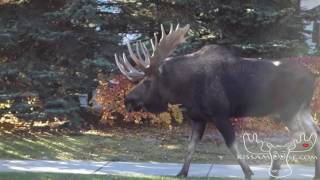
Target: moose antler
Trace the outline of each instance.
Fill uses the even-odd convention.
[[[311,150],[315,145],[315,143],[317,139],[317,134],[313,133],[311,134],[309,138],[308,139],[304,133],[302,134],[300,134],[299,138],[294,140],[289,144],[288,145],[290,152],[306,152]]]
[[[168,56],[170,56],[180,43],[183,43],[186,39],[185,35],[191,26],[187,25],[181,29],[178,24],[174,30],[172,24],[170,24],[170,30],[168,34],[166,34],[163,26],[161,23],[161,31],[162,35],[160,40],[158,44],[158,39],[156,34],[154,34],[154,39],[155,37],[154,43],[152,39],[150,41],[152,48],[152,54],[150,57],[149,51],[146,47],[145,43],[138,41],[136,44],[136,55],[131,47],[130,43],[127,43],[128,49],[130,56],[135,63],[138,67],[138,69],[132,66],[128,60],[125,54],[123,54],[123,57],[119,57],[115,54],[116,63],[121,72],[130,80],[135,81],[141,79],[146,75],[151,74],[156,71],[156,70],[163,62]],[[144,58],[142,58],[141,53],[142,53]]]
[[[244,133],[243,136],[244,148],[245,146],[246,151],[252,154],[265,154],[269,152],[269,148],[268,150],[263,149],[265,148],[265,143],[262,141],[258,139],[258,135],[255,133],[252,134],[252,137],[250,134],[246,133]],[[258,147],[259,148],[251,149],[253,148],[248,146],[250,145],[254,145]]]

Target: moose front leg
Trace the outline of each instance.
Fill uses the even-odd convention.
[[[224,118],[220,118],[215,124],[217,128],[223,137],[227,146],[231,152],[235,159],[237,159],[237,160],[239,164],[242,169],[245,176],[245,180],[251,180],[251,175],[252,177],[253,173],[246,161],[240,157],[240,152],[238,148],[238,143],[235,136],[235,132],[231,122],[230,119]]]
[[[186,177],[188,174],[189,169],[193,153],[195,152],[195,150],[197,143],[201,140],[205,130],[206,125],[206,121],[201,121],[191,120],[192,126],[192,133],[189,145],[188,144],[188,149],[187,153],[185,157],[183,166],[181,170],[178,174],[177,176],[180,177]]]
[[[271,167],[271,172],[269,172],[271,175],[269,179],[272,180],[274,180],[278,178],[280,170],[281,170],[281,164],[280,160],[272,160]]]
[[[229,148],[235,159],[237,159],[238,162],[243,171],[245,176],[245,180],[251,180],[251,176],[255,174],[253,173],[245,159],[241,159],[241,157],[239,156],[241,156],[240,152],[238,148],[238,143],[235,138],[235,140],[234,141]]]

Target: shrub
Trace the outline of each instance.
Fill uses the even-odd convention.
[[[152,124],[157,125],[164,126],[170,128],[173,120],[179,123],[182,123],[182,113],[178,105],[174,105],[168,104],[168,111],[160,114],[159,115],[155,115],[151,113],[145,112],[139,111],[141,112],[127,112],[124,105],[124,97],[134,85],[122,75],[115,75],[112,80],[106,81],[100,81],[100,85],[98,86],[97,93],[97,102],[102,105],[102,115],[101,122],[104,124],[113,125],[117,121],[122,121],[130,123],[141,124],[146,120]]]

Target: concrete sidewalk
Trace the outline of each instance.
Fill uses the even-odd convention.
[[[141,162],[104,162],[82,161],[56,161],[34,160],[29,161],[11,160],[0,160],[0,172],[39,172],[62,173],[89,174],[101,174],[124,175],[150,175],[171,176],[175,176],[179,171],[182,165],[183,164],[171,163]],[[192,164],[189,175],[190,176],[207,177],[205,176],[224,177],[235,177],[242,178],[243,174],[239,165],[197,164]],[[291,165],[293,171],[292,175],[284,179],[301,179],[305,180],[312,179],[314,172],[314,167],[298,165]],[[256,165],[251,167],[254,173],[254,178],[268,178],[268,172],[269,170],[267,165]]]

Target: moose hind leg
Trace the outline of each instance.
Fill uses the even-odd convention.
[[[206,121],[201,121],[191,120],[192,126],[192,132],[190,141],[188,147],[187,153],[185,157],[183,166],[181,170],[178,174],[177,176],[182,177],[186,177],[188,174],[189,169],[192,157],[193,153],[194,154],[197,143],[201,140],[205,130],[206,125]]]
[[[280,175],[279,174],[281,167],[281,162],[278,160],[273,160],[271,166],[271,172],[269,172],[273,175],[268,179],[273,180],[278,178],[276,177]]]
[[[227,146],[230,150],[233,155],[237,160],[243,171],[245,176],[245,180],[251,180],[251,175],[252,177],[253,173],[245,159],[241,158],[241,156],[240,152],[238,148],[238,143],[235,137],[235,132],[229,119],[219,119],[215,124],[217,128],[223,137]]]
[[[315,163],[315,179],[320,179],[320,141],[318,131],[319,133],[319,129],[315,123],[311,114],[311,110],[309,108],[303,107],[305,108],[301,108],[298,114],[299,115],[299,119],[307,135],[310,136],[311,134],[315,134],[317,135],[314,150],[316,158]]]

